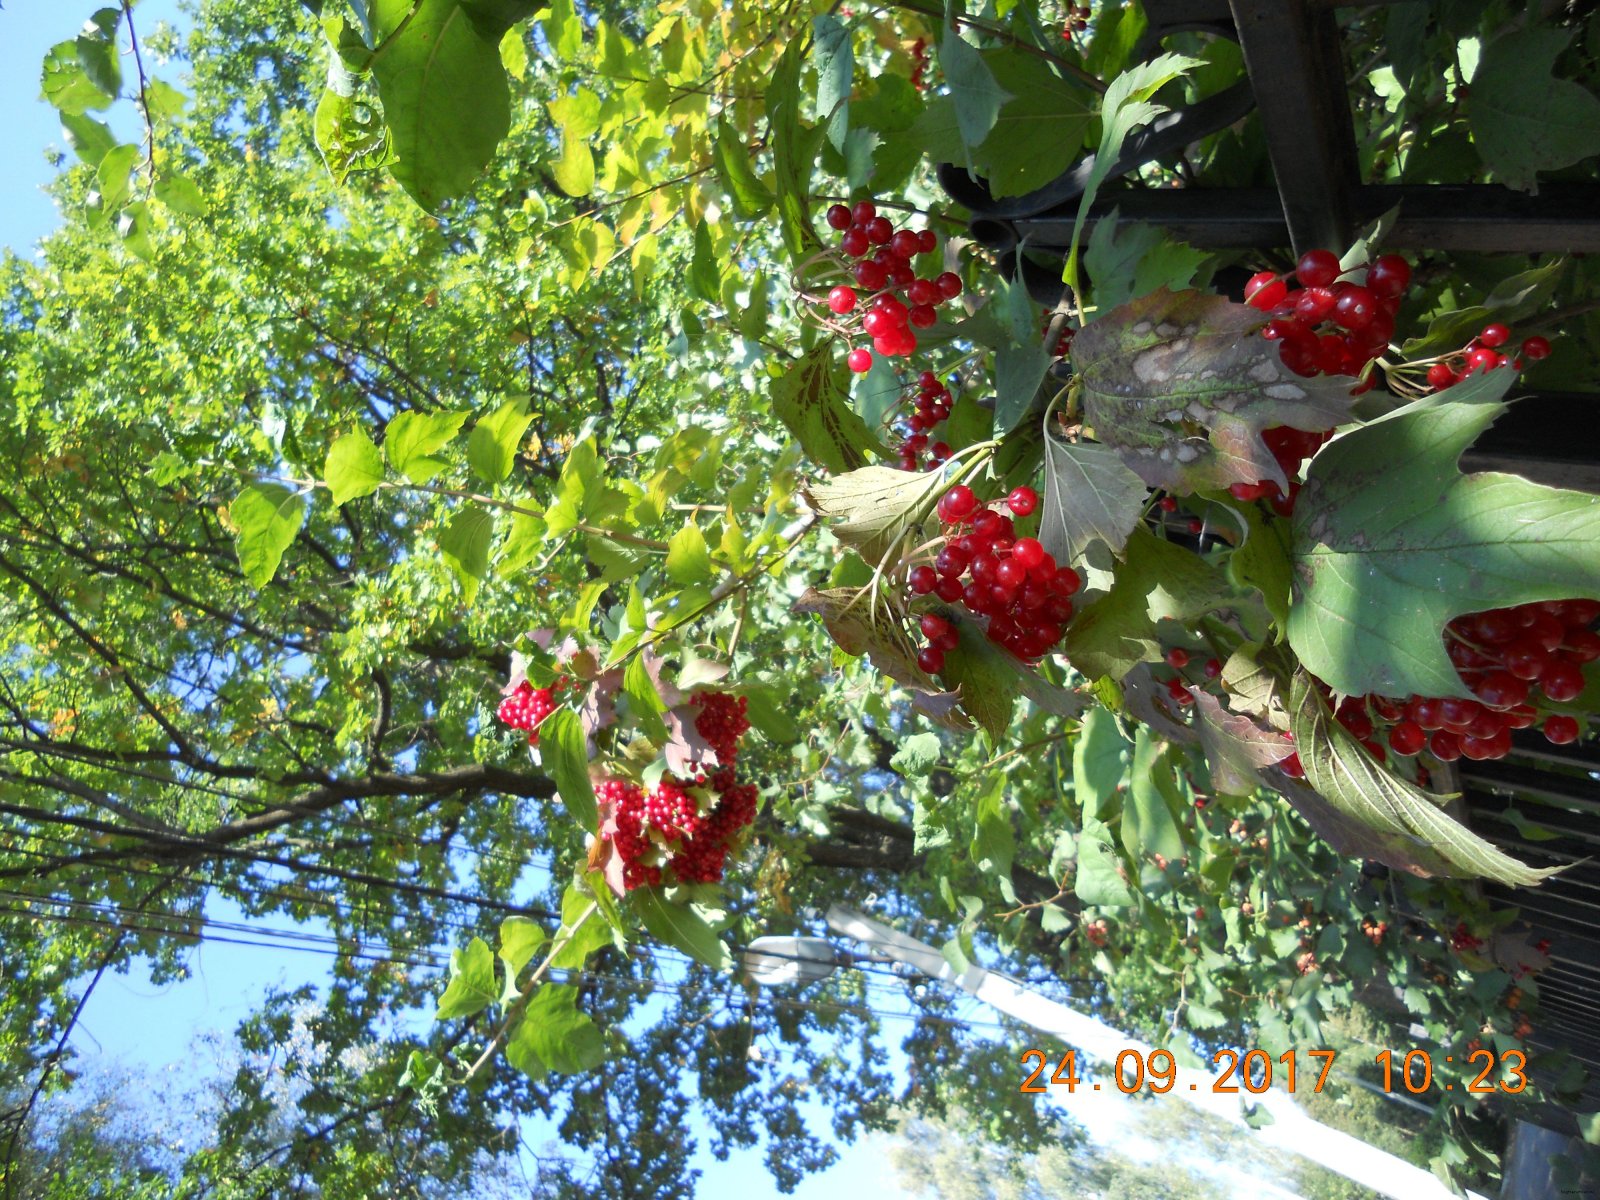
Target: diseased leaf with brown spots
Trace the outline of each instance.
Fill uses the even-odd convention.
[[[1270,479],[1287,489],[1287,479],[1259,435],[1267,428],[1285,426],[1312,431],[1328,430],[1349,419],[1354,379],[1344,376],[1298,377],[1281,364],[1277,345],[1259,335],[1265,319],[1259,311],[1206,292],[1161,289],[1114,309],[1082,329],[1074,341],[1073,358],[1081,381],[1086,422],[1098,440],[1117,449],[1128,466],[1148,485],[1183,494]]]

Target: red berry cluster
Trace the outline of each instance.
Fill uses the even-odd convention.
[[[1320,374],[1359,376],[1386,348],[1395,328],[1395,318],[1411,276],[1410,266],[1398,255],[1380,255],[1367,268],[1363,285],[1342,279],[1338,257],[1328,250],[1312,250],[1299,257],[1293,276],[1301,286],[1291,289],[1286,278],[1265,270],[1253,276],[1245,286],[1246,303],[1273,316],[1263,331],[1268,340],[1281,341],[1280,357],[1287,368],[1305,377]]]
[[[1558,745],[1576,741],[1582,730],[1576,717],[1541,711],[1540,702],[1568,703],[1584,691],[1583,665],[1600,658],[1600,637],[1590,627],[1600,614],[1600,602],[1577,598],[1486,611],[1457,618],[1446,625],[1446,651],[1462,679],[1478,698],[1412,696],[1405,700],[1374,696],[1345,698],[1335,716],[1381,762],[1387,755],[1378,733],[1386,732],[1387,750],[1408,757],[1426,749],[1440,761],[1500,759],[1512,751],[1511,731],[1540,725],[1547,740]],[[1293,776],[1303,774],[1297,754],[1278,764]]]
[[[1519,357],[1500,349],[1510,342],[1513,333],[1502,323],[1489,323],[1461,350],[1432,364],[1427,371],[1427,383],[1435,390],[1444,390],[1459,382],[1468,375],[1480,370],[1498,368],[1508,364],[1518,371],[1522,369],[1524,359],[1537,361],[1551,354],[1551,345],[1547,338],[1536,335],[1525,338],[1521,343]]]
[[[913,69],[911,77],[911,82],[915,90],[922,91],[926,88],[926,75],[929,65],[929,58],[927,50],[927,42],[925,38],[919,37],[914,42],[911,51],[913,59]]]
[[[715,692],[696,694],[689,702],[698,708],[694,728],[717,754],[709,779],[703,771],[686,781],[667,774],[651,792],[622,779],[607,779],[596,785],[596,797],[611,816],[607,832],[622,862],[624,889],[661,885],[669,877],[684,883],[713,883],[721,880],[732,844],[742,830],[754,821],[759,790],[753,785],[737,783],[735,772],[739,741],[749,728],[746,699]]]
[[[1035,537],[1017,537],[1013,517],[1029,517],[1038,506],[1038,496],[1031,487],[1016,487],[1004,501],[1012,516],[982,504],[969,486],[957,483],[937,502],[938,517],[950,529],[932,564],[920,564],[910,572],[910,589],[917,595],[932,594],[988,619],[987,638],[1023,659],[1038,659],[1058,644],[1073,613],[1071,597],[1081,588],[1081,578],[1069,567],[1060,567]],[[958,637],[949,621],[935,613],[921,617],[921,632],[928,642],[918,653],[918,665],[931,675],[942,671],[946,653],[957,645]]]
[[[1193,657],[1188,650],[1182,647],[1172,647],[1164,652],[1164,661],[1177,673],[1164,684],[1170,698],[1178,706],[1185,706],[1193,702],[1193,692],[1191,686],[1207,687],[1216,686],[1222,672],[1222,662],[1215,657],[1207,658],[1199,669],[1204,681],[1186,680],[1183,672],[1193,664]]]
[[[937,306],[962,294],[960,276],[950,271],[931,277],[918,276],[911,259],[936,251],[939,238],[930,230],[895,229],[889,219],[879,215],[872,201],[862,200],[851,206],[835,203],[826,212],[827,225],[841,233],[840,249],[847,258],[858,259],[850,269],[856,285],[840,284],[829,291],[826,304],[836,316],[846,316],[864,307],[859,329],[872,340],[874,352],[885,357],[907,357],[917,349],[916,329],[927,329],[937,322]],[[873,352],[859,346],[848,354],[849,368],[859,374],[871,369]],[[872,296],[864,305],[862,292]]]
[[[1070,355],[1072,343],[1077,330],[1072,325],[1063,325],[1052,352],[1052,357],[1063,358]],[[1046,335],[1054,318],[1052,314],[1046,313],[1043,318],[1041,326],[1041,335]]]
[[[1274,480],[1262,480],[1252,483],[1234,483],[1229,486],[1230,495],[1243,503],[1266,499],[1280,516],[1291,517],[1302,484],[1293,477],[1299,473],[1301,463],[1316,453],[1333,435],[1333,431],[1317,432],[1297,430],[1287,426],[1279,426],[1262,431],[1262,440],[1290,481],[1287,496]]]
[[[950,416],[953,399],[952,393],[932,370],[923,370],[917,378],[917,393],[911,414],[905,423],[908,427],[897,448],[900,470],[915,471],[924,469],[921,458],[925,451],[928,456],[927,469],[937,469],[947,461],[953,451],[945,441],[930,442],[929,432]]]
[[[1093,10],[1087,5],[1067,5],[1067,19],[1062,31],[1063,38],[1070,40],[1076,35],[1086,30]]]
[[[567,682],[565,677],[558,677],[549,688],[535,688],[525,679],[516,690],[502,700],[497,710],[498,719],[512,728],[528,732],[529,745],[536,746],[538,742],[537,727],[559,707],[554,696],[564,689]]]

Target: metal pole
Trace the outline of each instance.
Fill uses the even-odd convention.
[[[832,929],[910,966],[930,977],[955,984],[976,998],[1108,1065],[1123,1051],[1137,1051],[1145,1060],[1156,1047],[1135,1039],[1109,1025],[1030,990],[1004,976],[974,966],[958,973],[935,948],[850,910],[836,906],[827,911],[827,923]],[[1309,1118],[1282,1089],[1270,1089],[1252,1099],[1272,1116],[1273,1122],[1254,1133],[1265,1144],[1296,1154],[1393,1200],[1455,1200],[1455,1194],[1428,1171]],[[1236,1126],[1248,1127],[1235,1097],[1211,1092],[1214,1073],[1179,1067],[1172,1093],[1205,1112]],[[1468,1200],[1487,1200],[1479,1194],[1467,1191]],[[1082,1081],[1078,1086],[1099,1086]]]

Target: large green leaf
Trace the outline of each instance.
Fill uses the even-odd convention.
[[[986,139],[994,127],[1002,106],[1009,97],[979,53],[965,41],[953,24],[946,27],[940,46],[939,59],[955,108],[955,116],[962,138],[968,147],[977,146]]]
[[[733,963],[732,954],[704,918],[689,905],[669,901],[656,888],[640,888],[628,894],[630,901],[650,934],[707,965],[720,970],[730,970]]]
[[[914,473],[881,466],[867,466],[819,483],[809,489],[807,495],[817,512],[832,522],[830,529],[841,542],[857,550],[868,563],[874,564],[927,520],[950,483],[934,472]]]
[[[1137,528],[1125,547],[1125,561],[1117,569],[1111,589],[1088,604],[1073,620],[1067,630],[1066,651],[1073,666],[1090,678],[1123,676],[1135,663],[1162,658],[1156,622],[1166,619],[1186,621],[1213,609],[1226,600],[1231,592],[1220,573],[1196,554],[1180,546],[1160,540],[1146,530]]]
[[[481,938],[473,937],[464,950],[458,949],[452,952],[449,983],[437,1006],[435,1020],[442,1020],[472,1015],[497,1002],[501,995],[495,981],[494,956],[489,947]]]
[[[502,482],[510,475],[522,438],[533,419],[526,399],[513,398],[505,401],[477,422],[468,438],[467,458],[470,468],[484,481],[491,484]]]
[[[976,805],[974,831],[969,851],[973,864],[982,873],[993,877],[1008,903],[1016,903],[1016,896],[1011,879],[1011,870],[1015,852],[1015,838],[1010,811],[1006,804],[1007,776],[995,772]]]
[[[454,437],[469,413],[451,410],[428,413],[413,411],[403,412],[389,421],[385,433],[385,448],[391,467],[417,483],[425,483],[446,466],[443,460],[433,455]]]
[[[1354,380],[1343,376],[1297,377],[1280,362],[1278,345],[1259,336],[1264,314],[1220,296],[1198,291],[1172,292],[1164,288],[1106,313],[1076,335],[1072,355],[1082,383],[1085,417],[1096,439],[1117,449],[1127,465],[1149,485],[1180,493],[1272,479],[1287,491],[1287,478],[1259,434],[1281,424],[1308,431],[1327,430],[1349,418]]]
[[[273,578],[285,553],[303,526],[306,516],[305,502],[299,494],[282,485],[266,483],[252,483],[245,488],[229,507],[229,516],[237,531],[237,550],[241,567],[248,581],[256,588],[262,588]]]
[[[1537,172],[1557,170],[1600,152],[1600,99],[1577,83],[1552,76],[1556,61],[1572,39],[1572,30],[1533,25],[1508,32],[1485,47],[1471,83],[1468,111],[1473,139],[1485,164],[1509,186],[1523,190],[1535,191]]]
[[[439,538],[441,556],[460,581],[468,605],[474,601],[481,582],[487,577],[494,522],[493,513],[485,508],[474,506],[457,511]]]
[[[1142,480],[1122,462],[1116,450],[1092,442],[1067,443],[1047,430],[1045,438],[1045,477],[1039,540],[1060,565],[1080,561],[1092,543],[1102,542],[1114,553],[1120,553],[1141,517],[1147,490]]]
[[[384,480],[384,464],[378,449],[364,431],[355,430],[340,437],[331,445],[325,460],[324,479],[332,494],[333,503],[342,505],[375,492]]]
[[[394,176],[423,208],[434,212],[442,201],[468,192],[510,127],[509,92],[498,44],[512,24],[539,11],[539,0],[372,0],[369,12],[377,42],[371,63],[395,149]]]
[[[1308,783],[1339,811],[1384,834],[1408,836],[1438,855],[1456,876],[1484,878],[1509,885],[1530,886],[1555,873],[1557,868],[1536,870],[1514,860],[1452,818],[1438,806],[1444,798],[1432,796],[1385,770],[1335,719],[1305,671],[1299,671],[1292,682],[1290,702],[1291,725],[1295,746]]]
[[[587,740],[578,714],[567,708],[559,708],[539,725],[539,749],[541,763],[547,768],[570,815],[584,829],[594,829],[598,819],[598,811],[588,771]]]
[[[1546,487],[1506,473],[1460,474],[1458,457],[1507,407],[1501,399],[1514,381],[1514,372],[1504,369],[1479,375],[1332,442],[1313,461],[1294,516],[1294,591],[1288,626],[1289,643],[1306,667],[1342,694],[1470,696],[1443,647],[1443,625],[1465,613],[1537,601],[1600,596],[1600,496]]]
[[[1163,794],[1159,776],[1164,773],[1170,779],[1174,767],[1167,753],[1169,744],[1156,737],[1147,727],[1137,729],[1127,801],[1123,804],[1121,833],[1125,847],[1136,860],[1149,856],[1159,855],[1170,861],[1181,857],[1185,849],[1181,835]]]
[[[577,1009],[578,989],[570,985],[544,984],[534,995],[506,1047],[507,1059],[514,1067],[537,1079],[550,1070],[559,1074],[573,1074],[592,1069],[605,1060],[604,1037],[589,1015]]]
[[[1086,812],[1077,842],[1077,862],[1073,891],[1082,904],[1105,907],[1124,907],[1136,903],[1136,895],[1130,886],[1127,868],[1116,848],[1110,831],[1106,825]]]
[[[986,137],[971,150],[972,165],[984,178],[995,197],[1017,196],[1049,184],[1077,160],[1093,117],[1088,88],[1056,72],[1047,60],[1008,47],[982,55],[998,88],[1007,95]]]
[[[851,406],[845,386],[839,378],[832,345],[823,342],[771,381],[771,397],[774,413],[794,435],[809,458],[823,468],[835,472],[854,470],[866,464],[868,452],[884,457],[888,456],[873,433]]]
[[[775,202],[772,193],[757,175],[749,153],[738,130],[726,117],[722,116],[718,120],[716,137],[713,148],[714,162],[719,179],[732,202],[735,215],[744,220],[753,220],[765,215]]]
[[[1017,700],[1026,697],[1046,711],[1069,718],[1081,714],[1092,702],[1086,695],[1055,686],[1008,651],[990,642],[978,622],[953,610],[944,613],[958,631],[959,645],[946,656],[943,680],[958,691],[962,710],[984,728],[998,745],[1010,730]]]
[[[1073,790],[1083,812],[1108,821],[1117,809],[1112,803],[1125,781],[1130,762],[1131,746],[1123,736],[1112,713],[1103,707],[1095,706],[1086,713],[1073,748]]]
[[[814,17],[812,24],[817,84],[817,112],[824,122],[828,138],[835,148],[843,151],[849,128],[849,103],[854,65],[850,28],[842,21],[829,13]]]

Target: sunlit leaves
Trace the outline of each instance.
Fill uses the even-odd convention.
[[[592,1069],[605,1060],[604,1038],[591,1018],[577,1008],[578,990],[570,985],[544,984],[532,997],[506,1048],[507,1059],[514,1067],[537,1079],[549,1072],[572,1074]]]
[[[63,114],[79,115],[88,110],[109,108],[121,91],[121,72],[116,36],[121,14],[114,6],[96,11],[77,38],[57,44],[48,53],[44,61],[41,83],[42,97]]]
[[[979,53],[965,41],[953,24],[946,27],[940,44],[939,61],[954,101],[956,121],[962,137],[968,146],[977,146],[985,140],[995,125],[1003,105],[1009,97]]]
[[[1021,195],[1050,183],[1078,159],[1094,113],[1087,87],[1058,73],[1047,60],[1007,48],[982,56],[997,85],[1006,96],[988,133],[972,149],[972,163],[997,198]]]
[[[816,511],[831,522],[830,527],[841,542],[857,550],[867,562],[875,564],[895,546],[902,543],[931,516],[939,497],[951,485],[937,473],[914,473],[881,466],[867,466],[814,485],[806,493]]]
[[[306,505],[302,496],[285,486],[271,483],[251,483],[237,496],[229,507],[229,518],[235,528],[240,565],[248,581],[257,588],[265,587],[276,573],[284,555],[306,520]]]
[[[454,514],[439,539],[439,550],[446,565],[454,572],[462,586],[466,601],[470,604],[476,597],[480,584],[488,576],[490,548],[493,534],[494,517],[491,511],[478,507],[466,507]]]
[[[338,506],[374,493],[384,480],[384,465],[379,450],[364,431],[354,430],[337,438],[329,448],[324,467],[324,479],[332,493],[333,502]]]
[[[652,936],[684,952],[707,966],[723,971],[731,969],[733,960],[730,952],[706,919],[690,905],[669,901],[656,888],[643,888],[630,893],[630,904]]]
[[[828,138],[837,149],[844,150],[849,126],[848,108],[854,64],[849,27],[838,18],[829,13],[815,17],[812,22],[817,81],[817,111],[825,126]]]
[[[1047,429],[1045,440],[1045,470],[1039,538],[1048,553],[1064,564],[1079,561],[1091,545],[1099,541],[1118,554],[1140,519],[1147,492],[1144,482],[1127,467],[1112,448],[1088,442],[1068,443]]]
[[[515,398],[505,401],[477,422],[468,438],[466,454],[468,465],[479,478],[491,485],[502,482],[510,476],[523,437],[533,420],[527,401]]]
[[[1296,508],[1294,526],[1294,594],[1288,622],[1289,643],[1308,669],[1343,694],[1469,696],[1469,692],[1444,651],[1443,626],[1460,614],[1536,601],[1600,596],[1600,496],[1540,486],[1512,474],[1461,474],[1460,454],[1503,412],[1514,372],[1501,370],[1477,375],[1439,396],[1409,406],[1333,442],[1314,459]],[[1385,485],[1396,479],[1406,480],[1403,489]]]
[[[831,472],[850,471],[865,465],[868,452],[884,453],[876,438],[850,404],[831,345],[824,343],[813,349],[770,382],[773,411],[796,438],[809,459]]]
[[[443,459],[435,456],[455,435],[469,414],[464,411],[444,411],[429,413],[409,411],[400,414],[391,420],[386,428],[384,446],[391,467],[415,483],[426,483],[448,466]]]
[[[598,818],[598,811],[588,771],[589,756],[583,726],[577,713],[567,708],[560,708],[540,725],[539,755],[542,763],[555,781],[561,798],[571,817],[584,829],[595,829]]]
[[[568,196],[586,196],[595,189],[595,161],[588,139],[598,131],[600,123],[600,102],[598,96],[587,88],[579,87],[573,92],[551,101],[548,106],[551,118],[560,133],[561,141],[560,155],[552,169],[553,178]]]
[[[444,1020],[472,1015],[499,1001],[500,992],[495,981],[494,956],[489,947],[481,938],[473,937],[465,948],[452,951],[449,983],[436,1008],[435,1019]]]

